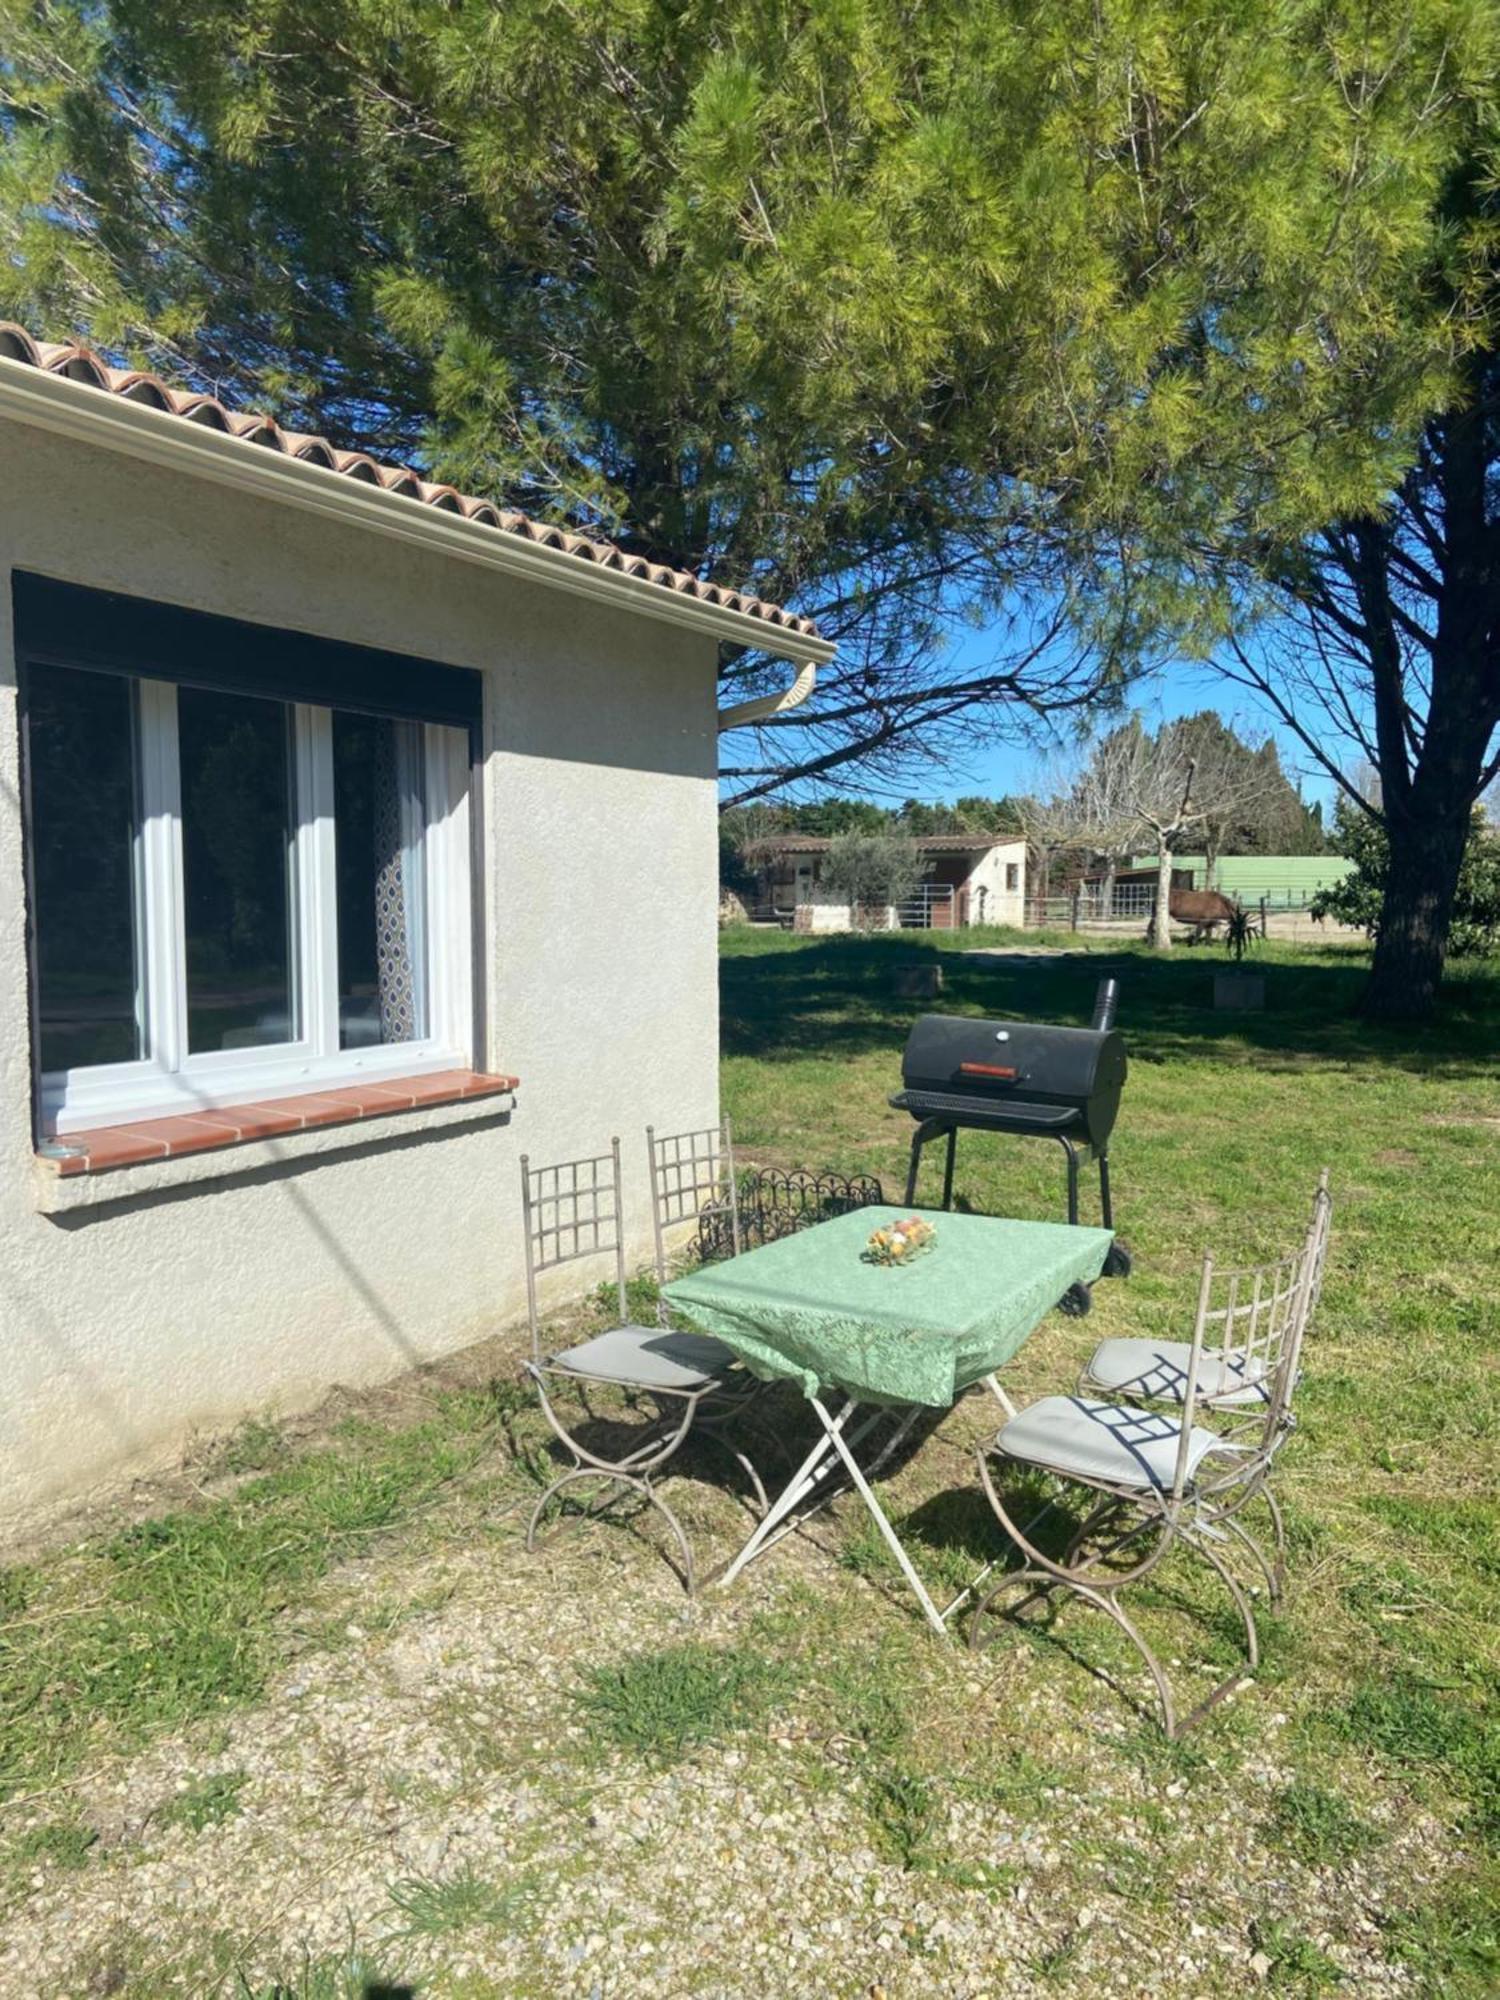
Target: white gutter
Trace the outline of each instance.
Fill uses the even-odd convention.
[[[194,475],[467,561],[795,661],[810,670],[834,657],[835,647],[827,641],[705,601],[454,513],[88,385],[6,358],[0,358],[0,415]]]
[[[801,669],[789,687],[774,694],[754,698],[719,711],[718,729],[721,734],[727,731],[800,706],[812,693],[816,682],[817,664],[810,659]]]

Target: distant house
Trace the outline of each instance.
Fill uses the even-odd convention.
[[[1027,854],[1026,841],[981,833],[917,836],[913,843],[928,865],[928,873],[907,903],[883,912],[885,927],[947,929],[984,924],[1021,925],[1025,911]],[[853,928],[855,912],[821,882],[822,865],[833,842],[826,836],[772,835],[758,842],[748,858],[760,876],[754,916],[800,931],[832,932]]]
[[[0,325],[0,1516],[8,1525],[254,1410],[308,1407],[335,1383],[367,1384],[477,1339],[525,1309],[518,1159],[549,1163],[624,1148],[626,1251],[644,1258],[651,1240],[644,1131],[704,1128],[717,1120],[717,737],[726,720],[715,706],[721,646],[758,648],[795,663],[791,701],[833,650],[802,617],[595,539],[568,533],[90,353]]]

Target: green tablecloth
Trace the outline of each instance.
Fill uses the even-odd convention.
[[[960,1392],[1009,1360],[1071,1284],[1097,1277],[1113,1237],[1108,1230],[951,1213],[925,1213],[937,1230],[934,1246],[909,1266],[879,1266],[861,1260],[871,1230],[912,1211],[871,1206],[671,1281],[664,1296],[692,1325],[721,1339],[758,1377],[795,1380],[809,1396],[837,1386],[861,1402],[949,1407]]]

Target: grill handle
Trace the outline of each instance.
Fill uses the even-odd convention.
[[[1119,994],[1119,980],[1114,977],[1105,977],[1098,982],[1091,1024],[1092,1029],[1099,1032],[1107,1032],[1114,1028],[1118,1008]]]

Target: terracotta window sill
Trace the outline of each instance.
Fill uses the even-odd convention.
[[[514,1092],[518,1080],[510,1076],[451,1069],[426,1075],[314,1092],[65,1134],[37,1155],[42,1165],[59,1177],[67,1178],[223,1149],[311,1129],[346,1125],[389,1115]]]

